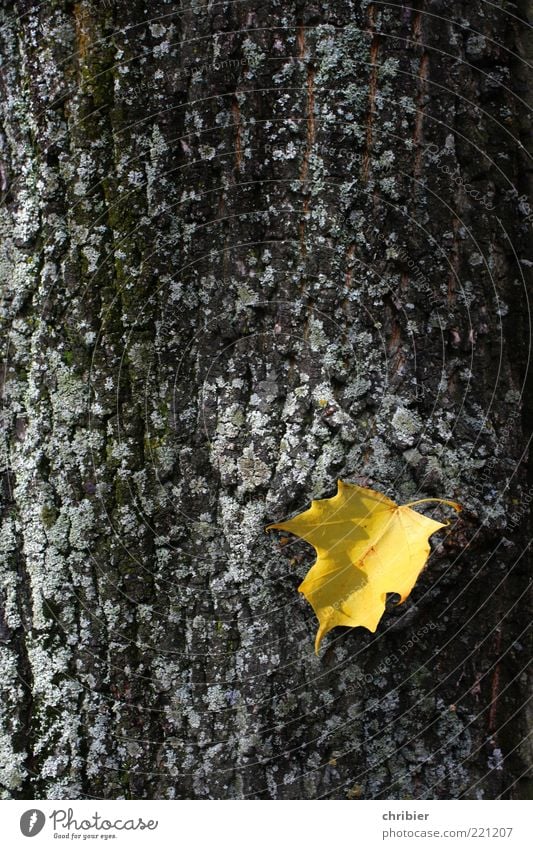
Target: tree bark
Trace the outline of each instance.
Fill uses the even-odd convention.
[[[526,746],[527,570],[527,376],[530,325],[525,280],[531,229],[526,63],[533,53],[522,19],[529,5],[415,0],[410,4],[355,2],[213,2],[21,0],[1,3],[2,109],[2,515],[0,778],[3,798],[340,798],[524,798],[532,755]],[[264,532],[265,526],[335,493],[337,478],[371,486],[401,503],[428,496],[457,499],[465,510],[440,537],[411,598],[387,611],[375,635],[361,628],[334,630],[314,657],[314,613],[296,589],[314,560],[307,544]]]

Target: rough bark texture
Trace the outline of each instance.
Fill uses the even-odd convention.
[[[522,409],[530,324],[524,279],[531,218],[525,198],[529,181],[525,59],[533,53],[521,20],[528,4],[414,0],[410,5],[344,0],[325,2],[175,2],[134,0],[5,2],[1,4],[2,348],[3,434],[0,773],[3,798],[517,798],[527,793],[526,701],[526,443]],[[316,619],[296,589],[314,557],[307,545],[264,534],[264,526],[335,492],[337,477],[379,488],[400,502],[426,496],[456,498],[466,509],[438,546],[409,601],[386,614],[377,632],[339,629],[329,636],[318,659],[312,654]]]

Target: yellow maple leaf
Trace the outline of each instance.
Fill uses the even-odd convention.
[[[430,551],[429,536],[448,524],[433,520],[410,508],[414,505],[429,502],[445,503],[460,512],[461,508],[456,502],[433,498],[423,499],[400,506],[378,492],[339,480],[337,494],[332,498],[313,501],[309,509],[284,522],[271,524],[266,528],[287,531],[309,542],[316,549],[317,559],[298,589],[312,605],[320,623],[314,644],[317,655],[322,638],[335,626],[362,626],[374,633],[385,609],[387,593],[399,593],[401,603],[406,600],[426,562]]]

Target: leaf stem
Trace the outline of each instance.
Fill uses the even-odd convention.
[[[419,504],[431,502],[436,502],[441,504],[445,504],[452,507],[459,512],[462,510],[461,506],[457,503],[449,500],[434,498],[425,498],[408,503],[402,506],[408,507],[412,507]]]

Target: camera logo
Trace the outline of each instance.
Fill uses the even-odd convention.
[[[20,829],[23,835],[27,837],[33,837],[40,833],[44,826],[46,819],[44,813],[37,809],[30,809],[22,814],[20,821]]]

